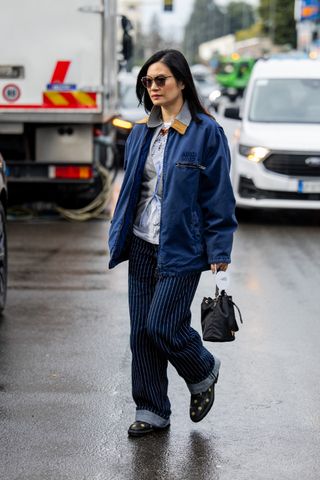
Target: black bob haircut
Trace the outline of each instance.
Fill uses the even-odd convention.
[[[197,117],[197,113],[202,113],[209,115],[201,103],[201,102],[197,93],[189,65],[183,54],[179,51],[174,49],[166,49],[154,53],[145,63],[138,74],[136,86],[136,93],[139,101],[139,105],[143,104],[147,113],[154,107],[147,90],[143,85],[141,81],[142,77],[146,76],[149,67],[156,62],[161,62],[168,67],[177,81],[181,81],[185,86],[182,92],[183,98],[188,101],[189,109],[193,120],[199,123],[200,119]]]

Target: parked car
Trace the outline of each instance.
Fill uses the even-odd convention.
[[[226,118],[241,119],[241,126],[234,136],[231,148],[232,156],[231,175],[238,207],[258,208],[320,209],[320,62],[316,60],[292,59],[259,60],[253,69],[241,108],[227,108],[224,113]]]
[[[204,65],[200,64],[196,64],[191,66],[191,71],[197,91],[204,106],[207,108],[211,106],[212,100],[210,100],[210,96],[212,96],[213,92],[217,92],[220,88],[210,68]]]
[[[7,198],[7,186],[5,174],[5,163],[0,153],[0,313],[4,310],[6,302],[7,288],[7,242],[6,220]]]

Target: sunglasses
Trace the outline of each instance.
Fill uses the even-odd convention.
[[[167,78],[171,78],[173,76],[168,76],[160,75],[153,78],[148,76],[145,76],[141,78],[141,81],[144,87],[148,89],[152,87],[154,81],[157,87],[162,87],[165,85],[166,81]]]

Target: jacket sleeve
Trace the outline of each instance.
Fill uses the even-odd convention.
[[[204,156],[203,164],[206,168],[202,173],[199,187],[199,201],[203,216],[204,236],[209,264],[218,263],[230,263],[233,238],[233,234],[237,227],[237,223],[235,215],[235,200],[231,183],[230,174],[230,154],[228,144],[223,130],[219,125],[215,124],[211,130]]]

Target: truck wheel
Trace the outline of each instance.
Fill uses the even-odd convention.
[[[4,309],[6,301],[7,289],[7,244],[6,221],[6,215],[2,204],[0,202],[0,314]]]

